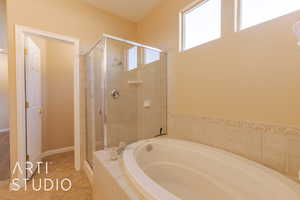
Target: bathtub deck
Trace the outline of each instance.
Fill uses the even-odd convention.
[[[124,171],[123,170],[121,159],[115,160],[117,161],[112,161],[110,158],[110,150],[102,150],[104,151],[99,151],[94,153],[96,167],[96,171],[99,171],[100,164],[105,170],[105,173],[108,173],[109,177],[113,179],[114,180],[112,184],[117,184],[117,188],[123,190],[123,191],[126,195],[128,197],[126,200],[135,200],[139,200],[143,199],[139,193],[130,182],[127,177]],[[96,179],[107,179],[107,177],[102,176],[98,178],[96,176]],[[117,190],[117,192],[112,195],[119,195]],[[111,182],[108,180],[103,180],[104,182],[108,181]],[[109,187],[112,187],[109,183]],[[124,197],[121,199],[124,200]]]

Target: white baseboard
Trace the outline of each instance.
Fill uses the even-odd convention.
[[[92,186],[93,184],[93,179],[94,173],[89,164],[86,160],[85,160],[83,164],[83,169],[85,173],[88,178],[89,181]]]
[[[66,147],[58,149],[50,150],[46,151],[42,153],[42,158],[53,155],[57,154],[62,153],[73,151],[74,151],[74,146],[69,146],[71,147]]]
[[[0,135],[2,133],[9,132],[9,129],[0,129]]]

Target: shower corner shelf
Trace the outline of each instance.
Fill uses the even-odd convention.
[[[128,81],[128,84],[131,85],[140,85],[144,83],[143,81]]]

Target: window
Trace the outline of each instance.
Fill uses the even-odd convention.
[[[273,19],[287,14],[297,10],[300,9],[300,1],[298,0],[240,0],[239,10],[240,14],[240,29],[242,30],[253,26]]]
[[[131,47],[133,48],[128,49],[127,62],[127,67],[128,71],[136,69],[138,66],[138,62],[137,58],[138,48],[136,47]]]
[[[213,40],[221,38],[221,0],[207,0],[187,9],[182,12],[182,50],[186,50]]]
[[[150,49],[146,49],[145,47],[144,52],[145,64],[149,64],[157,61],[160,60],[160,52]]]

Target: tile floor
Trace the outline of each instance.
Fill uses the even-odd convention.
[[[0,133],[0,181],[7,180],[5,179],[9,179],[10,162],[9,137],[9,132],[3,132],[5,133]]]
[[[72,182],[72,189],[67,192],[62,191],[62,190],[46,192],[47,191],[39,191],[37,192],[32,189],[32,181],[29,181],[28,185],[30,186],[27,191],[22,190],[17,192],[8,191],[8,189],[4,188],[0,189],[0,200],[92,200],[92,189],[90,184],[84,172],[79,172],[75,171],[74,166],[74,159],[73,152],[70,152],[47,157],[43,160],[49,162],[48,169],[48,174],[45,173],[45,167],[43,166],[40,174],[35,174],[34,179],[37,188],[39,185],[39,179],[50,178],[53,180],[58,179],[69,178]]]

